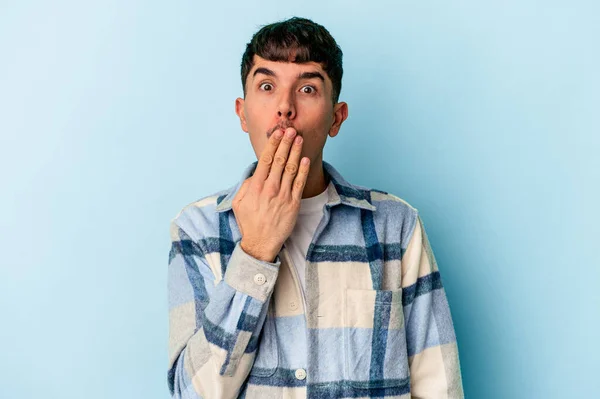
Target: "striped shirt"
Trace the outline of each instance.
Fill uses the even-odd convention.
[[[418,210],[393,194],[348,183],[332,165],[323,160],[328,196],[321,219],[306,255],[305,273],[306,285],[305,299],[285,243],[273,262],[261,261],[245,253],[240,246],[241,236],[232,208],[232,201],[244,180],[253,174],[258,162],[249,165],[236,185],[187,205],[173,218],[170,225],[171,243],[168,266],[169,334],[168,384],[172,397],[184,399],[245,398],[464,398],[457,343],[449,306],[438,268]]]

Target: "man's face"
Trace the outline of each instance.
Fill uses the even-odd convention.
[[[254,64],[247,77],[245,99],[236,98],[236,112],[240,119],[242,129],[250,135],[250,140],[258,160],[271,135],[275,130],[293,127],[304,140],[301,156],[309,157],[312,166],[316,160],[322,159],[322,151],[328,135],[333,137],[337,134],[342,122],[347,118],[347,103],[332,104],[332,82],[320,64],[313,62],[298,64],[290,62],[273,62],[254,55]]]

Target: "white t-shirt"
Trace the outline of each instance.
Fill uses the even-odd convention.
[[[301,285],[304,308],[306,309],[305,295],[306,289],[305,275],[306,257],[308,249],[317,227],[323,216],[323,208],[328,200],[328,190],[327,188],[320,194],[313,197],[301,199],[301,205],[296,224],[291,234],[285,242],[285,245],[291,257],[293,263],[297,271]]]

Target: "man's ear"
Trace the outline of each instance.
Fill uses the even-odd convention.
[[[348,107],[347,103],[343,102],[338,102],[334,107],[334,121],[329,131],[329,136],[334,137],[338,134],[342,124],[348,117]]]
[[[235,101],[235,111],[238,116],[240,120],[241,127],[244,132],[248,133],[248,131],[246,119],[244,112],[244,104],[245,100],[241,98],[237,98]]]

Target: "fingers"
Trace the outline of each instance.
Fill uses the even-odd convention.
[[[294,180],[292,188],[292,198],[299,202],[302,198],[303,191],[307,180],[310,167],[310,161],[308,157],[304,157],[300,163],[298,174]]]
[[[259,157],[258,164],[253,175],[254,179],[254,184],[260,189],[261,189],[270,172],[273,161],[277,148],[278,148],[282,138],[282,132],[280,129],[276,129],[270,137],[267,145],[262,152]]]
[[[268,176],[267,181],[275,190],[277,194],[280,189],[282,174],[285,167],[288,161],[288,155],[296,134],[295,129],[291,128],[286,129],[285,134],[280,143],[274,156],[270,171]]]
[[[287,164],[285,166],[281,182],[280,192],[283,196],[287,198],[291,197],[291,190],[294,179],[298,174],[302,148],[303,138],[300,136],[296,136],[292,146],[291,151],[287,160]]]

